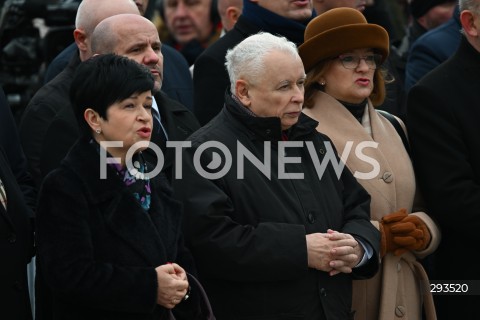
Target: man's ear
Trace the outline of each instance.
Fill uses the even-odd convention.
[[[228,21],[230,21],[232,25],[231,28],[236,23],[238,19],[241,14],[241,10],[239,8],[235,7],[231,6],[233,7],[228,7],[226,11],[226,14],[228,18]]]
[[[87,51],[88,46],[86,43],[86,37],[85,33],[82,29],[78,29],[78,28],[74,30],[73,34],[75,42],[80,51],[85,52]]]
[[[99,129],[101,133],[101,122],[102,118],[100,116],[97,112],[90,108],[87,108],[84,112],[84,118],[85,120],[92,130],[98,132]]]
[[[460,17],[460,21],[463,28],[466,34],[472,37],[476,37],[479,35],[479,31],[477,26],[475,24],[475,17],[474,13],[469,10],[465,10],[461,12]]]
[[[235,95],[244,106],[249,107],[251,104],[251,100],[249,94],[249,85],[247,81],[241,79],[236,81],[235,88]]]
[[[424,14],[424,16],[417,18],[417,21],[422,27],[427,28],[427,18]]]

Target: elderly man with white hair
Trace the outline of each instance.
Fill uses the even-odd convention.
[[[247,38],[227,53],[226,64],[231,83],[230,92],[225,95],[225,107],[211,122],[190,136],[191,146],[184,149],[181,166],[182,175],[174,179],[174,189],[185,208],[185,236],[218,319],[349,319],[353,317],[351,309],[352,278],[370,278],[378,270],[379,234],[369,221],[369,209],[370,197],[348,170],[336,172],[331,162],[338,159],[326,136],[316,132],[317,122],[302,113],[304,94],[305,70],[294,43],[268,33],[258,33]]]

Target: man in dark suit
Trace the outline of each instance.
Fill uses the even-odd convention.
[[[460,284],[468,280],[479,279],[477,264],[471,263],[472,258],[478,251],[478,232],[480,225],[480,129],[478,122],[480,115],[480,34],[478,28],[480,0],[468,1],[460,0],[460,21],[464,32],[459,47],[453,56],[419,81],[410,91],[407,102],[407,122],[412,149],[413,160],[420,188],[424,196],[430,214],[438,222],[442,232],[442,240],[434,256],[433,272],[430,276],[432,281],[441,280],[447,283]],[[478,319],[478,298],[473,295],[452,295],[434,295],[437,311],[438,319]]]
[[[14,119],[2,89],[0,87],[0,255],[2,261],[0,265],[0,313],[4,319],[31,319],[32,315],[29,296],[27,273],[27,265],[34,254],[33,237],[33,216],[36,200],[36,191],[33,180],[26,170],[26,161],[20,145]]]
[[[312,17],[312,5],[311,1],[300,4],[295,3],[289,0],[264,1],[252,0],[244,0],[243,11],[234,28],[206,49],[196,60],[193,76],[194,86],[194,112],[200,124],[204,125],[220,112],[224,104],[224,92],[231,83],[224,65],[227,50],[233,47],[249,36],[262,31],[284,36],[298,45],[303,43],[304,31],[307,24]]]

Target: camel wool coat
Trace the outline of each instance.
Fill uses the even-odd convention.
[[[422,302],[425,306],[428,320],[436,318],[432,297],[429,291],[422,292],[419,286],[428,284],[428,279],[425,271],[417,259],[425,257],[435,251],[440,241],[440,231],[432,219],[422,211],[411,212],[417,207],[417,195],[414,172],[409,156],[398,134],[392,124],[385,118],[377,113],[369,100],[368,105],[368,112],[372,134],[370,135],[364,126],[337,100],[324,92],[319,91],[315,97],[315,105],[311,108],[306,108],[302,111],[319,122],[317,130],[327,135],[333,142],[340,156],[345,152],[346,160],[342,157],[349,170],[357,177],[357,181],[364,187],[371,196],[371,222],[378,228],[382,217],[403,208],[409,213],[419,216],[426,224],[431,234],[431,241],[425,250],[418,252],[408,252],[400,256],[388,253],[383,257],[379,272],[372,279],[353,281],[353,308],[356,312],[355,320],[369,320],[373,319],[384,320],[415,320],[422,319]],[[373,177],[362,178],[362,174],[370,173],[375,168],[373,159],[379,164],[378,173]],[[360,149],[365,142],[378,143],[377,147],[367,147]],[[347,153],[350,143],[352,149]],[[359,157],[355,151],[362,153]]]

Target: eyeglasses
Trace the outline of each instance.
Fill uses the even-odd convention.
[[[342,55],[338,56],[338,57],[345,69],[356,69],[359,65],[362,58],[370,69],[376,69],[379,64],[380,66],[382,58],[382,55],[378,54],[370,54],[363,56],[356,55],[350,54],[344,54],[346,55]]]

